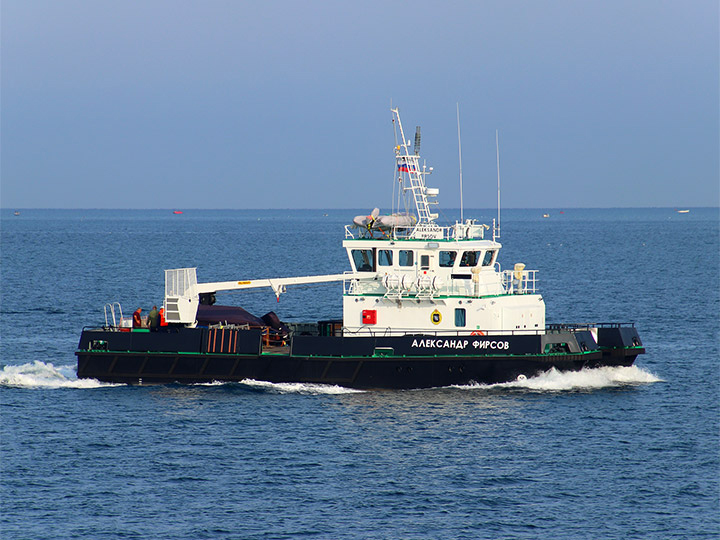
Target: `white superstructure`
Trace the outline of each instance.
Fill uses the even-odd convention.
[[[343,321],[346,334],[369,333],[397,334],[421,331],[456,334],[465,331],[480,333],[534,332],[545,329],[545,306],[542,297],[536,293],[536,271],[524,269],[524,265],[518,263],[512,271],[501,271],[497,259],[501,243],[484,238],[484,233],[489,227],[470,220],[443,227],[434,222],[439,216],[430,209],[437,201],[438,190],[426,186],[425,179],[433,170],[420,165],[419,147],[419,129],[416,136],[414,153],[410,151],[410,141],[406,140],[398,109],[392,109],[400,139],[396,147],[397,179],[401,194],[414,204],[417,224],[388,229],[374,224],[383,220],[381,215],[368,216],[366,227],[346,227],[345,246],[354,276],[373,276],[372,279],[351,280],[343,297]]]
[[[497,260],[501,245],[493,233],[493,239],[484,239],[484,231],[490,228],[471,219],[448,226],[439,226],[435,221],[439,215],[431,209],[437,202],[438,190],[426,186],[425,179],[433,170],[420,163],[419,149],[420,137],[416,132],[415,149],[411,154],[410,141],[406,140],[398,109],[393,109],[393,120],[399,132],[399,142],[395,148],[399,194],[405,203],[405,210],[382,217],[376,209],[368,216],[356,216],[353,225],[347,227],[344,243],[351,267],[350,273],[332,275],[206,283],[197,283],[194,268],[166,270],[165,316],[168,322],[194,324],[200,294],[269,286],[279,297],[287,285],[344,281],[343,308],[343,333],[347,336],[378,334],[395,335],[412,333],[459,334],[535,333],[545,329],[545,306],[542,297],[536,293],[536,270],[526,270],[523,264],[516,264],[512,270],[502,271]]]

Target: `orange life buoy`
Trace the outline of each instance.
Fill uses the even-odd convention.
[[[474,336],[477,335],[483,336],[486,334],[482,331],[478,330],[476,331],[474,331],[469,334]]]

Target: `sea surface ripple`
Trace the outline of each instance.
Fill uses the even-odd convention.
[[[512,383],[401,391],[357,391],[336,386],[270,383],[259,381],[194,385],[126,386],[76,379],[74,353],[82,326],[102,324],[102,304],[119,300],[127,313],[162,302],[164,268],[197,266],[200,281],[332,273],[348,268],[341,245],[343,224],[361,211],[188,211],[177,217],[166,211],[74,211],[24,210],[17,218],[5,209],[2,215],[2,302],[0,310],[0,539],[131,539],[408,538],[608,538],[714,539],[720,537],[719,287],[718,209],[694,209],[682,216],[670,209],[568,210],[545,219],[535,210],[506,211],[501,259],[504,268],[521,261],[539,270],[550,322],[635,321],[648,352],[631,368],[602,368],[572,373],[550,372]],[[270,291],[223,296],[219,302],[240,305],[259,315],[273,309],[285,320],[307,321],[339,316],[341,308],[339,284],[288,290],[278,305]],[[489,221],[492,211],[474,212]]]

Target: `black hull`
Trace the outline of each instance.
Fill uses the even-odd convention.
[[[261,336],[251,331],[229,331],[221,335],[213,330],[189,330],[132,336],[116,332],[84,331],[78,352],[78,377],[125,384],[202,383],[217,381],[238,382],[249,379],[278,383],[307,383],[337,385],[361,389],[406,389],[439,387],[477,383],[488,384],[512,381],[520,376],[531,377],[553,368],[563,371],[576,371],[586,367],[611,366],[631,366],[638,354],[644,353],[633,327],[632,342],[589,348],[585,346],[586,333],[573,331],[534,336],[502,336],[490,338],[462,336],[451,339],[423,336],[410,336],[399,338],[348,338],[318,337],[296,338],[289,347],[263,347]],[[569,350],[555,354],[554,345],[560,343]],[[176,351],[166,352],[175,343]],[[118,350],[121,344],[126,350]]]
[[[530,377],[553,368],[563,371],[577,371],[585,367],[632,365],[636,355],[604,358],[602,353],[591,353],[536,357],[516,357],[512,356],[439,358],[435,357],[342,359],[319,357],[296,357],[269,354],[254,356],[220,355],[182,355],[155,353],[78,352],[78,376],[108,382],[133,384],[198,383],[218,381],[235,382],[251,379],[277,383],[295,382],[337,385],[361,389],[405,389],[439,387],[477,383],[491,384],[515,380],[522,375]]]

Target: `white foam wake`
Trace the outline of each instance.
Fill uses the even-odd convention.
[[[648,371],[636,366],[627,367],[601,367],[571,372],[557,370],[553,368],[548,371],[534,377],[490,385],[483,385],[461,386],[460,388],[468,389],[479,388],[512,388],[551,392],[587,390],[639,385],[659,382],[663,382],[660,378]]]
[[[638,385],[662,382],[661,378],[648,371],[636,366],[628,367],[602,367],[574,372],[563,372],[553,369],[534,377],[503,383],[454,386],[465,390],[504,388],[552,392],[586,390]],[[20,388],[93,388],[120,386],[124,385],[105,383],[92,379],[77,379],[74,365],[58,366],[40,361],[25,364],[4,366],[0,371],[0,386]],[[241,384],[253,388],[270,392],[289,394],[320,395],[324,394],[331,395],[361,393],[365,391],[333,385],[302,383],[275,383],[246,379]],[[204,386],[211,386],[229,384],[224,382],[201,383]]]
[[[289,393],[310,395],[329,394],[344,394],[361,393],[365,391],[334,385],[303,383],[275,383],[246,379],[241,384],[254,388],[279,393]]]
[[[94,379],[77,379],[75,365],[58,366],[40,361],[35,362],[18,365],[5,365],[0,372],[0,386],[20,388],[94,388],[112,386],[118,386],[110,383],[102,383]]]

